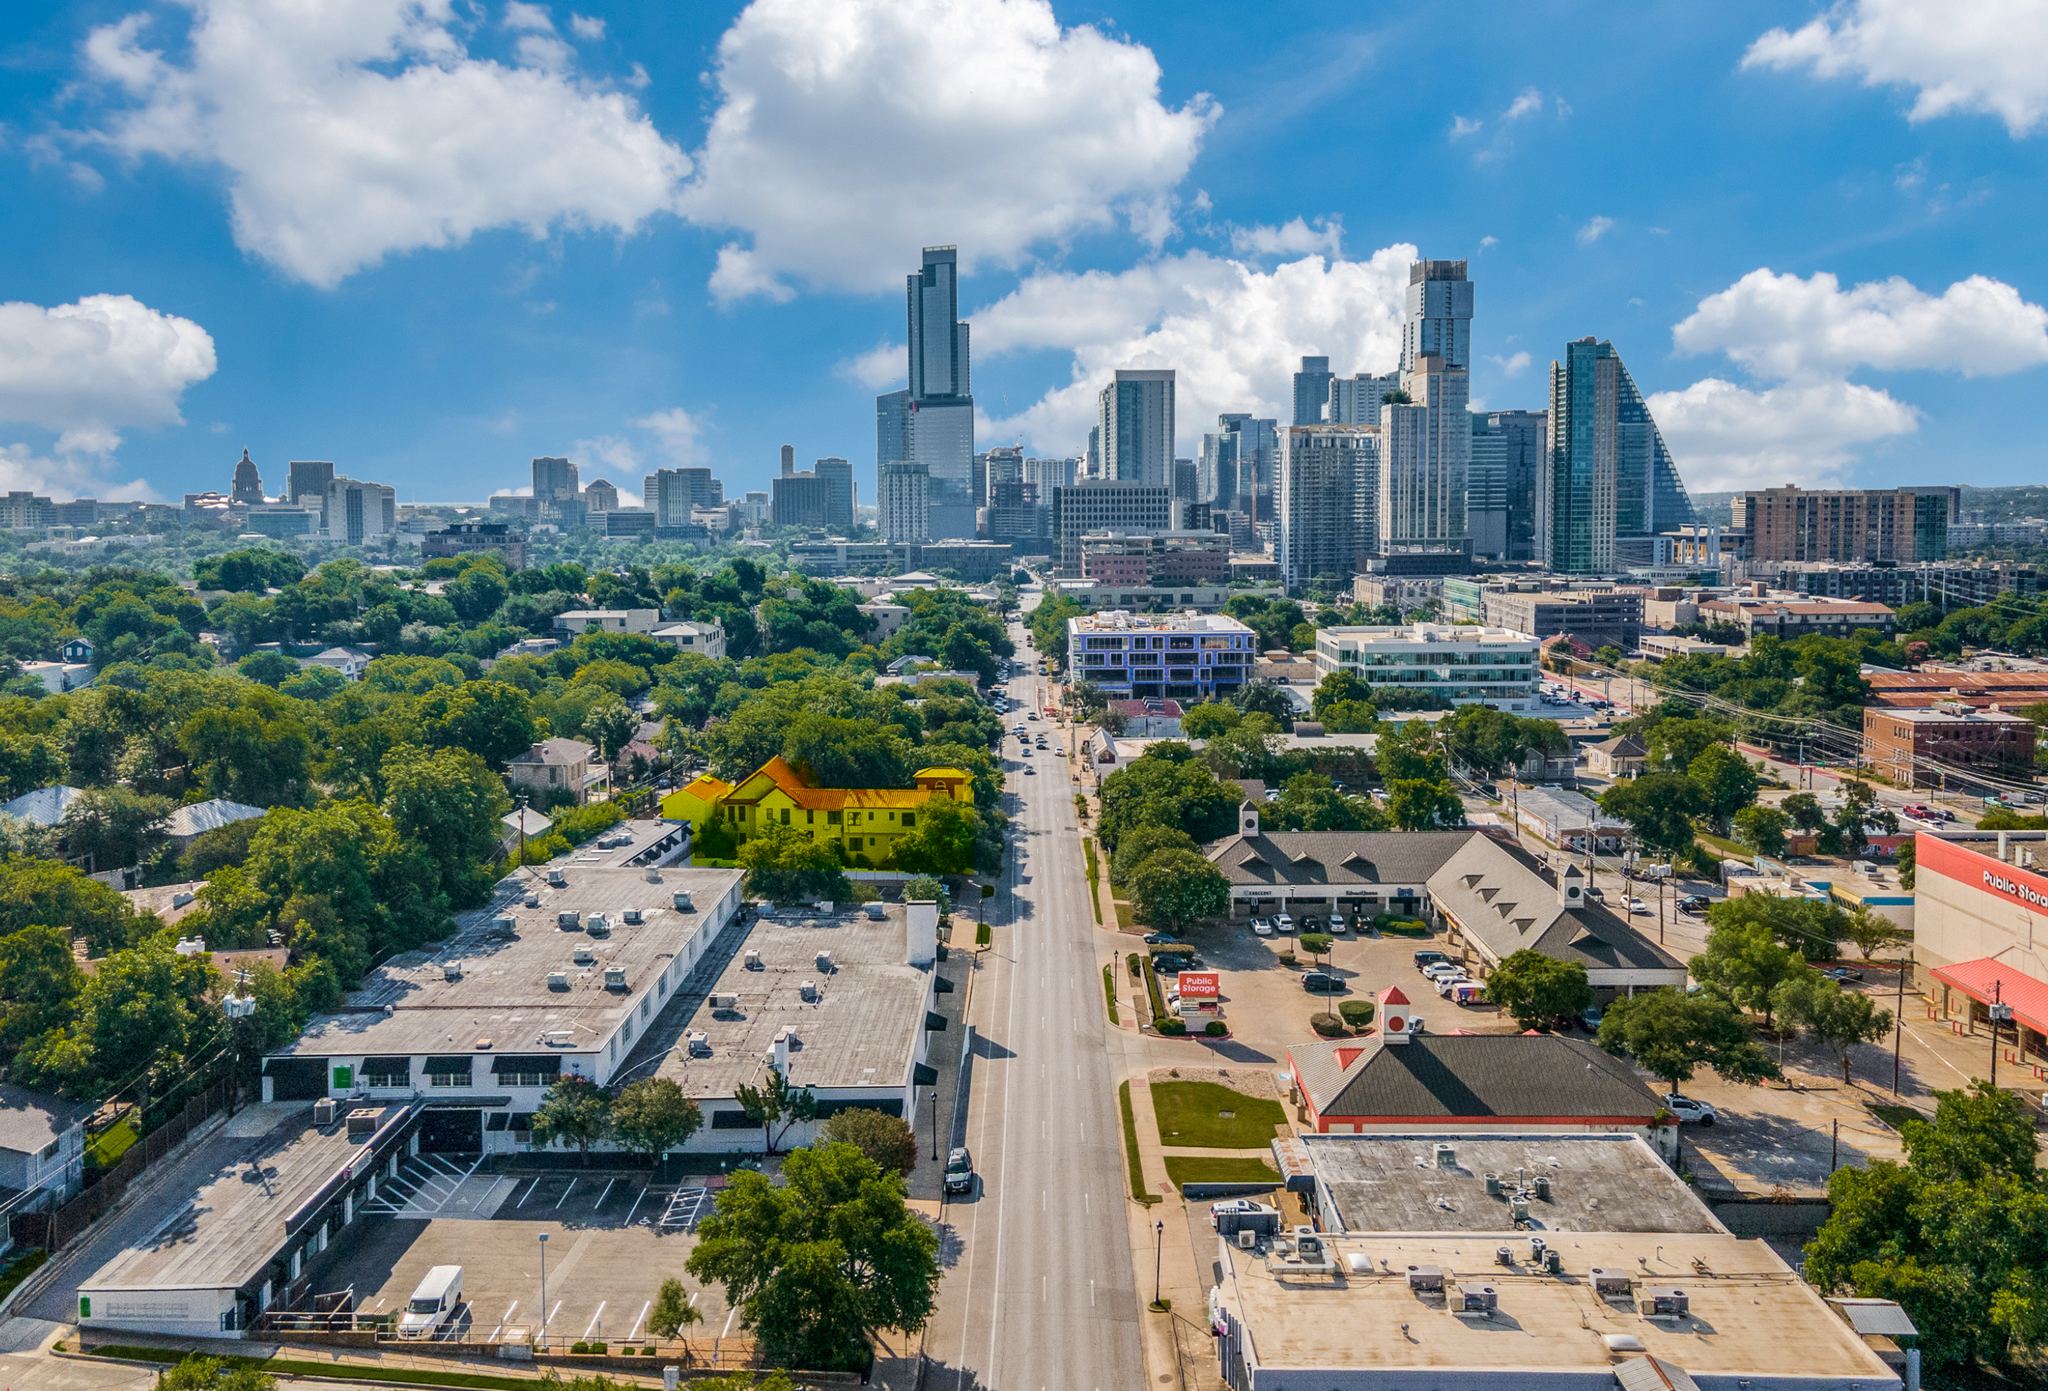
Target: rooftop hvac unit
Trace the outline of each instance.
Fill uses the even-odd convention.
[[[1658,1287],[1645,1290],[1639,1304],[1639,1312],[1646,1317],[1685,1317],[1689,1312],[1689,1296],[1683,1289],[1672,1287]]]
[[[599,935],[609,930],[608,920],[603,913],[592,913],[587,917],[586,928],[592,935]]]
[[[658,883],[662,882],[662,878],[659,868],[651,867],[647,869],[645,877],[647,883]]]
[[[523,901],[525,907],[530,909],[539,907],[540,903],[538,894],[528,894]]]
[[[1484,1175],[1486,1192],[1490,1196],[1499,1196],[1502,1192],[1502,1183],[1496,1174],[1489,1172]]]
[[[579,946],[573,953],[573,962],[578,965],[587,965],[594,964],[597,958],[594,949],[588,946]]]
[[[744,970],[764,970],[759,951],[755,949],[747,949],[744,954],[743,961]]]
[[[687,1038],[689,1052],[693,1055],[708,1055],[711,1051],[707,1034],[701,1031],[689,1031]]]
[[[314,1111],[314,1117],[316,1125],[328,1125],[334,1121],[336,1113],[336,1101],[331,1098],[320,1098],[316,1100]]]
[[[690,891],[680,890],[673,895],[673,906],[680,911],[693,911]]]
[[[641,925],[643,921],[643,912],[639,909],[626,909],[623,915],[625,925]]]
[[[444,980],[451,982],[460,981],[462,974],[462,968],[460,963],[450,962],[443,965]]]
[[[1542,1201],[1549,1201],[1551,1197],[1551,1179],[1549,1175],[1538,1174],[1533,1180],[1534,1197]]]
[[[829,950],[822,950],[817,953],[816,960],[817,969],[822,973],[829,974],[834,971],[834,960],[833,953]]]
[[[568,977],[566,972],[562,971],[549,972],[548,979],[548,987],[552,990],[564,990],[568,988]]]
[[[817,983],[810,981],[805,981],[800,984],[800,997],[803,1002],[814,1003],[819,999],[819,992]]]
[[[1626,1271],[1609,1268],[1594,1267],[1589,1272],[1595,1293],[1599,1296],[1626,1295],[1633,1289],[1633,1277]]]
[[[622,989],[627,986],[627,974],[625,969],[621,967],[607,967],[604,972],[606,989],[611,989],[615,988]]]
[[[572,1045],[574,1040],[574,1029],[559,1029],[544,1032],[541,1036],[541,1041],[548,1046],[555,1047],[566,1047]]]
[[[494,928],[502,932],[511,932],[516,931],[517,921],[515,917],[509,916],[497,916],[494,921]]]
[[[1551,1248],[1545,1254],[1544,1267],[1549,1274],[1561,1274],[1561,1254],[1556,1248]]]
[[[1496,1289],[1491,1284],[1461,1288],[1461,1307],[1464,1312],[1484,1313],[1489,1315],[1497,1309],[1498,1302]]]
[[[346,1119],[346,1133],[351,1136],[372,1134],[376,1130],[380,1111],[374,1108],[357,1108],[348,1112]]]
[[[566,874],[561,869],[552,869],[547,872],[546,881],[550,887],[562,888],[567,886]]]
[[[1532,1236],[1529,1240],[1529,1258],[1532,1263],[1541,1264],[1547,1245],[1545,1239],[1539,1236]]]
[[[1510,1268],[1513,1264],[1513,1253],[1511,1247],[1503,1245],[1496,1248],[1496,1260],[1499,1265]]]
[[[581,919],[579,914],[573,911],[558,912],[558,927],[564,930],[578,930],[581,925]]]
[[[1453,1169],[1457,1168],[1456,1147],[1452,1144],[1440,1142],[1434,1146],[1434,1158],[1437,1167],[1441,1169]]]
[[[1412,1292],[1441,1292],[1445,1286],[1441,1268],[1435,1265],[1409,1265],[1406,1269],[1408,1285]]]
[[[708,998],[709,1005],[715,1010],[728,1010],[737,1009],[739,1002],[739,997],[737,993],[712,993]]]
[[[1528,1214],[1528,1199],[1522,1194],[1518,1192],[1510,1196],[1509,1203],[1512,1218],[1517,1221],[1527,1220]]]
[[[1235,1234],[1236,1243],[1239,1249],[1246,1250],[1255,1250],[1257,1242],[1257,1233],[1249,1228],[1240,1228]]]

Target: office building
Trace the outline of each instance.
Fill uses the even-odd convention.
[[[1387,395],[1402,390],[1399,373],[1379,375],[1360,373],[1351,378],[1331,378],[1325,424],[1376,425],[1380,423],[1382,406]]]
[[[825,526],[842,531],[853,529],[858,510],[858,490],[851,463],[844,458],[830,457],[815,460],[813,473],[827,482],[829,493]]]
[[[1325,411],[1331,396],[1331,384],[1334,380],[1328,356],[1304,356],[1301,360],[1301,369],[1293,376],[1293,425],[1326,423]]]
[[[617,488],[604,479],[597,479],[583,489],[583,499],[587,513],[600,513],[619,509],[619,494]]]
[[[1056,562],[1067,575],[1079,575],[1083,562],[1081,539],[1088,531],[1155,532],[1173,529],[1176,508],[1169,487],[1122,480],[1086,480],[1053,491],[1050,524]]]
[[[832,492],[829,481],[808,471],[771,479],[771,500],[770,519],[773,524],[808,527],[825,527],[830,510]]]
[[[1245,625],[1222,615],[1138,615],[1111,609],[1068,619],[1069,668],[1076,679],[1096,685],[1110,698],[1163,697],[1186,701],[1230,697],[1247,681],[1255,661],[1256,635]]]
[[[1516,562],[1534,558],[1535,487],[1547,426],[1547,411],[1515,411],[1472,412],[1472,436],[1467,488],[1467,527],[1474,555]]]
[[[1281,431],[1281,458],[1278,466],[1276,554],[1283,583],[1292,591],[1317,580],[1347,587],[1362,558],[1378,549],[1377,515],[1381,438],[1379,430],[1337,425],[1290,426]]]
[[[1563,360],[1552,362],[1549,431],[1537,488],[1538,555],[1556,573],[1603,574],[1615,571],[1618,561],[1617,538],[1649,538],[1698,519],[1673,460],[1643,398],[1610,342],[1587,337],[1568,344]]]
[[[1432,352],[1421,355],[1402,379],[1410,402],[1382,405],[1376,517],[1378,550],[1457,549],[1466,545],[1466,494],[1472,438],[1469,412],[1469,374]]]
[[[323,523],[317,535],[322,539],[348,545],[358,545],[392,536],[396,530],[395,491],[393,487],[336,476],[328,484],[322,507]]]
[[[37,529],[55,524],[55,505],[50,497],[37,495],[24,490],[10,490],[4,499],[0,499],[0,526],[12,529]],[[187,495],[189,508],[189,499],[194,495]]]
[[[1320,678],[1344,671],[1375,688],[1386,687],[1398,693],[1429,692],[1458,704],[1477,703],[1518,713],[1535,709],[1539,678],[1538,639],[1512,629],[1417,623],[1406,625],[1329,627],[1318,630],[1314,658]]]
[[[906,277],[908,387],[877,397],[877,462],[879,486],[882,468],[900,462],[924,466],[926,482],[922,524],[938,537],[973,538],[977,526],[969,326],[959,320],[957,247],[925,247],[920,271]]]
[[[1905,564],[1944,560],[1948,553],[1948,529],[1959,508],[1960,488],[1943,487],[1811,491],[1791,486],[1739,492],[1731,502],[1732,525],[1749,533],[1748,560],[1753,563],[1812,562],[1893,562]]]
[[[1027,458],[1023,462],[1022,480],[1037,486],[1039,499],[1049,501],[1055,488],[1073,486],[1084,461],[1078,458],[1046,459]]]
[[[1278,421],[1239,413],[1219,414],[1217,432],[1205,434],[1196,461],[1196,500],[1227,511],[1241,511],[1259,520],[1271,521],[1273,488],[1279,459]]]
[[[1113,532],[1087,533],[1081,541],[1083,576],[1100,584],[1167,588],[1196,585],[1225,586],[1230,578],[1230,549],[1228,536],[1211,531],[1171,531],[1130,534]]]
[[[588,516],[588,524],[608,540],[622,540],[636,542],[649,542],[659,539],[655,516],[642,507],[591,512]],[[674,539],[694,539],[684,537]]]
[[[283,501],[290,503],[301,503],[303,499],[314,499],[313,505],[320,506],[335,475],[332,461],[291,461],[288,465],[288,483]]]
[[[1175,426],[1175,372],[1170,369],[1118,369],[1098,397],[1098,426],[1101,442],[1101,475],[1102,479],[1172,488]]]
[[[422,559],[451,558],[479,551],[494,552],[502,557],[508,570],[524,569],[526,563],[525,540],[506,523],[474,522],[455,522],[442,529],[427,532],[422,541]]]
[[[1040,489],[1036,483],[1019,480],[1004,480],[991,483],[989,505],[987,511],[987,534],[990,540],[1013,542],[1028,552],[1043,552],[1048,523],[1049,508],[1039,501]]]
[[[230,497],[234,503],[242,505],[261,505],[266,501],[257,467],[245,447],[241,458],[235,466]]]
[[[1442,359],[1449,370],[1470,372],[1470,330],[1474,307],[1474,285],[1467,277],[1467,261],[1421,260],[1411,263],[1406,299],[1399,370],[1404,378],[1415,369],[1423,356],[1432,354]]]
[[[1173,495],[1176,500],[1188,503],[1207,502],[1210,500],[1197,495],[1197,465],[1193,459],[1176,459],[1173,463]]]
[[[920,544],[931,541],[929,492],[930,480],[928,468],[922,464],[898,461],[881,465],[878,481],[878,526],[882,542]]]
[[[1793,562],[1745,566],[1752,579],[1762,579],[1770,589],[1816,597],[1854,599],[1900,607],[1913,602],[1926,602],[1942,608],[1978,607],[2008,596],[2030,599],[2040,594],[2040,576],[2036,566],[2007,563],[1973,563],[1952,561],[1920,564]]]
[[[1936,764],[1961,772],[1976,772],[2003,779],[2030,781],[2033,774],[2037,728],[2028,718],[1996,709],[1980,709],[1962,701],[1945,701],[1913,709],[1872,705],[1863,709],[1863,749],[1865,765],[1905,788],[1943,786]]]
[[[657,527],[688,526],[691,522],[693,509],[718,507],[723,504],[722,482],[711,475],[709,467],[690,467],[674,469],[659,469],[643,478],[643,508],[655,514]]]
[[[1845,638],[1868,631],[1887,642],[1896,635],[1896,612],[1886,605],[1849,600],[1757,598],[1739,597],[1704,601],[1699,604],[1701,622],[1734,624],[1742,629],[1747,640],[1763,633],[1788,641],[1809,635]]]
[[[909,457],[909,392],[905,389],[877,396],[877,467],[892,462],[906,462]]]
[[[1625,653],[1635,650],[1642,634],[1644,594],[1640,589],[1547,591],[1528,586],[1488,586],[1481,591],[1481,621],[1488,626],[1508,629],[1540,640],[1566,634],[1593,648],[1613,644]],[[1447,608],[1456,608],[1449,603],[1454,581],[1445,580]]]
[[[548,499],[565,500],[577,498],[580,494],[577,465],[565,458],[544,456],[532,458],[533,496],[545,503]]]

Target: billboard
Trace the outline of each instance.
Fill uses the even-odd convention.
[[[1220,995],[1220,973],[1213,971],[1182,971],[1177,974],[1177,987],[1179,995],[1184,999],[1218,999]]]

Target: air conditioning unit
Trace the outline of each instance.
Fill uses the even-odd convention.
[[[1626,1295],[1633,1290],[1633,1278],[1629,1272],[1610,1268],[1594,1267],[1589,1272],[1594,1291],[1597,1296]]]
[[[1249,1228],[1241,1228],[1235,1233],[1236,1243],[1239,1249],[1250,1251],[1256,1249],[1257,1239],[1257,1233]]]
[[[1644,1289],[1639,1305],[1639,1312],[1645,1317],[1685,1317],[1689,1312],[1689,1296],[1685,1290],[1673,1286]]]
[[[1409,1265],[1406,1269],[1408,1286],[1413,1292],[1442,1292],[1444,1288],[1444,1278],[1440,1267],[1433,1265]]]
[[[606,989],[624,989],[627,985],[627,974],[625,969],[621,967],[607,967],[604,973]]]
[[[732,1010],[737,1008],[739,1003],[739,997],[737,993],[716,993],[709,994],[708,1003],[713,1010]]]
[[[517,928],[517,918],[510,916],[499,916],[494,919],[494,929],[503,932],[514,932]]]
[[[1532,1236],[1529,1240],[1529,1259],[1532,1264],[1541,1264],[1547,1247],[1546,1241],[1541,1236]]]
[[[808,1003],[814,1003],[818,1000],[819,992],[817,983],[808,980],[801,983],[799,988],[801,1001]]]
[[[659,868],[651,867],[647,869],[645,877],[647,883],[658,883],[663,882]]]
[[[1463,1312],[1492,1314],[1498,1307],[1497,1291],[1490,1285],[1461,1287],[1461,1308]]]
[[[744,970],[764,970],[759,951],[755,949],[747,949],[744,954],[743,961]]]
[[[1496,1248],[1496,1263],[1504,1267],[1510,1267],[1514,1264],[1512,1248],[1504,1245]]]
[[[1539,1174],[1534,1177],[1533,1182],[1534,1196],[1541,1201],[1549,1201],[1551,1197],[1552,1185],[1550,1176]]]
[[[567,886],[566,874],[561,869],[552,869],[547,872],[546,881],[550,887],[562,888]]]
[[[675,909],[686,912],[693,911],[690,891],[677,891],[673,896],[673,905]]]
[[[548,979],[548,985],[551,990],[564,990],[568,988],[568,974],[563,971],[549,972]]]
[[[1434,1145],[1434,1158],[1436,1166],[1440,1169],[1453,1169],[1457,1168],[1456,1147],[1452,1144],[1440,1142]]]
[[[590,965],[595,963],[597,958],[594,949],[588,946],[580,946],[574,951],[572,959],[576,965]]]
[[[643,921],[643,912],[639,909],[628,909],[624,911],[623,917],[625,925],[641,925]]]
[[[443,965],[444,980],[451,982],[459,981],[462,976],[462,968],[460,963],[450,962]]]
[[[335,1119],[337,1107],[335,1100],[331,1098],[320,1098],[316,1100],[314,1111],[314,1118],[316,1125],[324,1126],[332,1123]]]
[[[817,953],[816,964],[821,974],[831,974],[834,969],[834,960],[833,953],[829,950],[822,950]]]
[[[711,1051],[707,1034],[701,1031],[690,1031],[687,1036],[688,1050],[693,1055],[699,1056],[708,1055]]]
[[[558,928],[565,930],[578,930],[581,925],[581,918],[579,914],[573,911],[558,912]]]
[[[530,909],[539,907],[540,902],[538,894],[528,894],[523,901],[525,907]]]
[[[609,924],[605,915],[600,913],[593,913],[588,916],[586,924],[586,929],[594,935],[596,935],[609,930]]]
[[[559,1029],[544,1032],[541,1036],[541,1041],[546,1045],[552,1047],[567,1047],[573,1045],[575,1033],[574,1029]]]

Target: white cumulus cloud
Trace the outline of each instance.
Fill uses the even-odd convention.
[[[1913,432],[1919,427],[1917,410],[1881,390],[1843,381],[1789,384],[1756,390],[1720,378],[1707,378],[1679,391],[1656,393],[1647,398],[1649,406],[1690,487],[1710,492],[1797,482],[1802,486],[1827,486],[1841,482],[1858,456],[1854,447]]]
[[[1906,86],[1917,90],[1908,118],[1917,122],[1957,113],[1984,113],[2000,117],[2014,137],[2028,135],[2048,119],[2048,65],[2041,60],[2048,47],[2048,7],[2035,0],[1983,0],[1967,5],[1938,0],[1846,0],[1794,31],[1776,27],[1758,38],[1743,57],[1744,68],[1810,69],[1821,78],[1855,77],[1868,86]]]
[[[577,14],[572,14],[570,24],[571,29],[578,37],[587,41],[596,41],[604,38],[608,24],[604,19]]]
[[[1282,226],[1255,225],[1251,227],[1233,228],[1231,236],[1232,248],[1239,253],[1258,256],[1320,254],[1334,258],[1341,255],[1342,218],[1319,218],[1312,228],[1302,217],[1298,216]]]
[[[514,65],[469,56],[452,0],[363,0],[315,6],[292,0],[180,0],[192,12],[189,29],[155,50],[150,17],[139,13],[94,31],[85,45],[90,74],[128,98],[92,137],[129,156],[156,155],[218,167],[226,177],[236,243],[296,278],[325,287],[394,253],[460,244],[481,230],[515,225],[539,238],[553,228],[635,230],[652,215],[671,209],[692,162],[660,134],[630,96],[569,75],[568,53],[542,6],[514,4],[504,22],[525,32]]]
[[[1454,114],[1449,137],[1453,142],[1474,135],[1481,130],[1483,125],[1482,121]]]
[[[658,446],[669,462],[677,466],[701,463],[705,457],[703,417],[678,407],[654,413],[630,422],[636,427],[651,433],[656,439]]]
[[[835,363],[835,374],[871,389],[878,390],[903,384],[907,378],[907,349],[905,345],[892,343],[885,340],[868,351]]]
[[[1021,434],[1041,450],[1078,454],[1094,421],[1097,395],[1118,368],[1175,368],[1178,453],[1191,455],[1220,412],[1239,411],[1291,419],[1292,371],[1303,354],[1328,355],[1341,373],[1389,371],[1395,363],[1409,263],[1418,255],[1414,246],[1396,244],[1360,261],[1309,256],[1266,269],[1193,251],[1117,272],[1049,273],[1030,276],[1009,296],[973,316],[974,343],[983,360],[1009,352],[1058,348],[1072,352],[1071,383],[1054,389],[1012,418],[986,420],[976,428],[992,438]]]
[[[1528,88],[1519,94],[1502,114],[1502,120],[1512,122],[1541,112],[1544,104],[1541,92],[1535,88]]]
[[[1580,246],[1589,246],[1596,242],[1614,226],[1613,219],[1605,216],[1594,216],[1575,233],[1575,239]]]
[[[721,299],[776,293],[792,279],[821,287],[867,291],[899,286],[920,245],[958,244],[965,274],[979,260],[1013,265],[1035,246],[1124,222],[1152,241],[1171,231],[1172,197],[1220,109],[1204,94],[1177,108],[1161,103],[1159,67],[1150,50],[1086,25],[1063,30],[1047,0],[754,0],[724,33],[711,76],[718,104],[682,207],[693,221],[740,234],[721,254],[712,289]]]
[[[1506,376],[1513,377],[1526,370],[1532,363],[1531,355],[1526,351],[1518,351],[1509,356],[1489,355],[1489,360],[1493,361]]]
[[[59,454],[107,454],[119,444],[121,429],[181,423],[179,401],[186,388],[211,376],[218,366],[213,339],[197,322],[155,311],[130,296],[100,294],[50,308],[19,302],[0,304],[0,421],[37,427],[56,434]]]
[[[1674,343],[1684,353],[1721,351],[1753,372],[1779,379],[1843,376],[1861,366],[1885,370],[1940,369],[1972,376],[2001,374],[2048,362],[2048,309],[2025,301],[2014,287],[1979,274],[1953,284],[1938,296],[1925,293],[1900,277],[1843,288],[1836,276],[1822,271],[1806,279],[1759,268],[1726,289],[1701,301],[1696,311],[1674,328]]]

